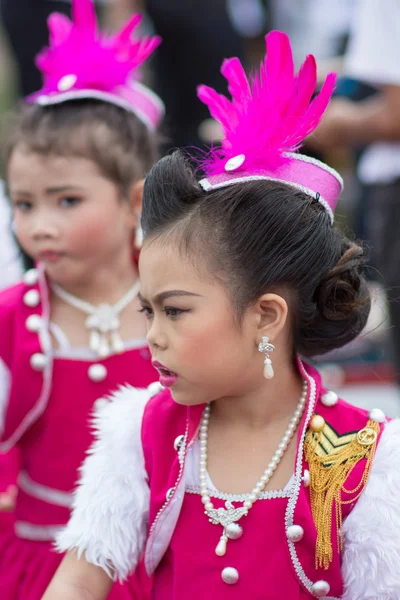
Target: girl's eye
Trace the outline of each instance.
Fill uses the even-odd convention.
[[[68,208],[73,207],[81,203],[81,198],[77,197],[65,197],[60,199],[60,206],[63,207]]]
[[[163,310],[163,311],[169,318],[174,319],[178,318],[179,316],[185,312],[189,312],[187,310],[171,307],[165,307]]]
[[[28,201],[27,201],[19,200],[21,201],[17,201],[13,202],[13,205],[14,209],[19,211],[25,213],[31,210],[32,206],[32,203]]]
[[[137,312],[142,313],[143,313],[148,320],[153,314],[153,312],[151,308],[147,306],[142,306],[142,308]]]

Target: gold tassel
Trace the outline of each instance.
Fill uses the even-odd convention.
[[[376,447],[377,440],[380,429],[378,422],[369,420],[365,428],[358,432],[351,442],[324,456],[318,455],[317,450],[322,434],[321,428],[317,431],[309,429],[305,442],[305,459],[308,464],[311,477],[310,488],[311,508],[317,531],[316,556],[316,568],[328,569],[333,557],[333,553],[331,537],[332,533],[332,515],[333,503],[335,503],[335,508],[338,538],[338,548],[342,549],[343,545],[341,536],[342,526],[342,505],[351,503],[359,498],[368,480]],[[353,490],[349,490],[344,487],[346,480],[354,467],[361,459],[367,459],[363,475],[359,484]],[[346,501],[342,499],[342,492],[351,495],[351,499]],[[322,420],[322,418],[315,414],[314,418]]]

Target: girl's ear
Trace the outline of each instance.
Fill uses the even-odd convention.
[[[134,220],[133,227],[135,231],[134,247],[136,252],[140,251],[142,244],[143,238],[143,234],[140,222],[141,218],[142,207],[143,193],[144,183],[144,179],[141,179],[132,186],[130,196],[130,203],[132,215],[134,216]]]
[[[287,324],[288,314],[288,305],[285,299],[280,295],[272,293],[269,293],[264,295],[259,299],[254,307],[254,309],[257,314],[257,345],[263,336],[267,336],[272,342],[277,339]]]
[[[143,192],[144,184],[144,179],[141,179],[134,184],[131,189],[130,199],[130,203],[136,218],[136,222],[135,226],[136,228],[140,227],[140,221],[142,209]]]

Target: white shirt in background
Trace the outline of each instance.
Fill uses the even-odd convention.
[[[378,88],[383,85],[393,84],[400,86],[400,0],[359,0],[353,23],[345,64],[345,73],[349,76]],[[391,183],[400,177],[400,141],[398,142],[382,142],[370,144],[360,160],[358,176],[364,184]]]

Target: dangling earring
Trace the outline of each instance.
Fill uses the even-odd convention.
[[[140,225],[139,224],[136,228],[135,235],[134,245],[137,250],[140,250],[142,246],[143,242],[143,231]]]
[[[272,379],[274,376],[274,372],[269,354],[275,350],[275,346],[269,342],[269,338],[267,336],[263,336],[260,343],[258,347],[258,352],[265,353],[264,368],[264,377],[267,379]]]

